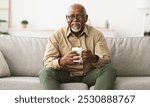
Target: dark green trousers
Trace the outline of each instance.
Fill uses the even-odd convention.
[[[59,90],[60,88],[60,84],[62,83],[79,82],[86,83],[89,87],[95,85],[94,89],[97,90],[108,90],[113,89],[114,82],[116,79],[116,71],[112,65],[111,64],[107,64],[103,66],[104,67],[93,69],[93,70],[88,72],[87,75],[83,76],[71,77],[70,76],[69,72],[65,71],[60,69],[61,70],[50,68],[46,68],[41,71],[39,75],[40,83],[43,89],[50,90]]]

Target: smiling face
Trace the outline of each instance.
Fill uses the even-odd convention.
[[[86,10],[85,9],[82,5],[78,4],[74,4],[70,6],[68,14],[66,16],[67,21],[68,25],[69,26],[71,31],[76,35],[76,34],[80,34],[83,30],[85,26],[86,20],[87,22],[88,15],[86,14]]]

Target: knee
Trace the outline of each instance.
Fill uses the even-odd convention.
[[[55,69],[51,68],[45,68],[41,70],[39,74],[39,77],[45,77],[50,76],[54,77],[56,72],[55,73]]]
[[[109,71],[115,74],[117,73],[117,71],[113,65],[111,64],[107,64],[106,67],[108,70]]]
[[[107,73],[113,76],[116,76],[117,75],[117,71],[113,65],[112,64],[108,64],[104,66],[104,71],[107,72],[109,72]]]

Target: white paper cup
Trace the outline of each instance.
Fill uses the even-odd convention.
[[[81,47],[72,47],[72,51],[76,51],[79,55],[80,56],[76,56],[73,58],[79,58],[79,60],[75,60],[72,62],[75,62],[82,63],[82,59],[81,55],[83,50]]]

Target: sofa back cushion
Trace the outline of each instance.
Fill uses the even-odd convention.
[[[38,76],[39,71],[41,70],[43,66],[42,62],[45,49],[47,43],[47,39],[43,38],[38,38],[26,37],[22,37],[0,36],[0,51],[2,51],[4,56],[5,56],[6,62],[7,62],[11,72],[11,75],[20,76]]]
[[[118,76],[149,76],[150,74],[150,37],[132,37],[114,38],[108,37],[106,38],[108,45],[109,49],[111,50],[112,56],[112,64],[114,65],[118,72]]]
[[[10,72],[7,62],[5,60],[5,58],[4,58],[2,53],[1,52],[0,50],[0,78],[3,77],[10,76]]]
[[[38,76],[39,71],[43,68],[43,66],[42,62],[48,38],[44,38],[22,37],[0,36],[0,52],[1,50],[9,67],[11,72],[11,75],[26,76]],[[118,72],[117,73],[118,76],[146,76],[150,75],[150,67],[149,69],[150,63],[150,54],[149,56],[150,50],[150,37],[127,37],[119,38],[107,37],[106,40],[109,48],[112,54],[112,64],[114,65]]]

